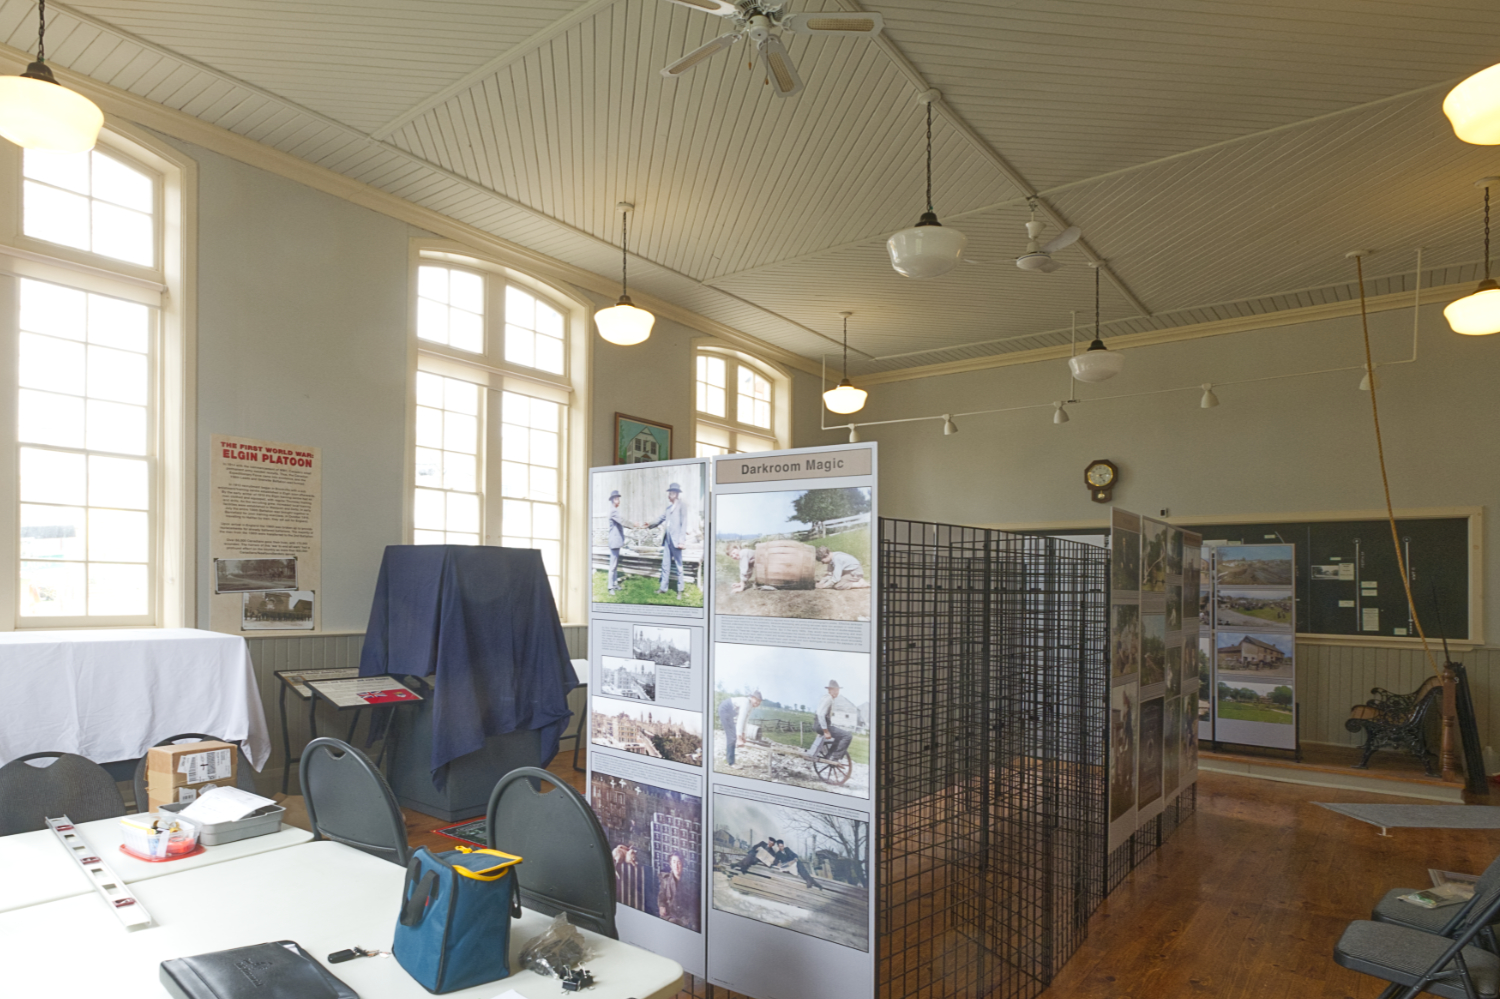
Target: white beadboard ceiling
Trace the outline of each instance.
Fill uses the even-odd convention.
[[[1479,255],[1477,177],[1500,171],[1495,152],[1456,141],[1439,109],[1450,82],[1500,60],[1500,7],[1491,0],[1270,0],[789,0],[791,10],[879,10],[887,25],[880,40],[790,38],[807,90],[792,100],[776,100],[738,47],[672,82],[656,70],[723,31],[721,20],[659,0],[87,0],[50,6],[49,55],[54,63],[201,118],[575,265],[612,277],[618,265],[616,201],[632,201],[632,285],[811,359],[830,349],[842,309],[853,309],[854,371],[888,371],[1067,343],[1071,315],[1093,322],[1092,254],[1108,262],[1101,298],[1105,335],[1141,332],[1348,299],[1357,292],[1345,250],[1364,247],[1371,292],[1410,291],[1416,246],[1424,246],[1425,285],[1475,280]],[[934,128],[935,204],[943,220],[969,235],[969,263],[937,281],[911,282],[890,270],[883,237],[914,222],[923,207],[922,89],[943,91]],[[1022,274],[1010,261],[1023,249],[1028,194],[1039,196],[1049,225],[1078,223],[1086,235],[1053,275]],[[0,39],[19,49],[35,47],[35,5],[29,0],[0,0]]]

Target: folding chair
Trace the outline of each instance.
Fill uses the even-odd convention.
[[[38,752],[19,757],[0,767],[0,835],[47,829],[45,818],[66,815],[76,823],[125,815],[125,806],[115,781],[103,767],[79,755],[62,752]],[[46,767],[33,767],[28,761],[50,758],[55,761]]]
[[[543,769],[525,767],[510,771],[494,787],[487,808],[487,839],[489,847],[522,856],[523,862],[517,869],[523,906],[548,915],[566,912],[571,922],[617,940],[615,921],[616,893],[615,874],[608,841],[590,805],[577,791]],[[551,792],[542,793],[538,790],[540,780],[553,785]]]
[[[1333,950],[1336,964],[1392,983],[1381,994],[1380,999],[1412,999],[1423,992],[1451,999],[1494,999],[1500,995],[1500,956],[1470,944],[1500,916],[1500,892],[1483,909],[1470,909],[1462,931],[1451,939],[1387,922],[1357,921],[1350,923]]]
[[[1389,890],[1373,910],[1372,919],[1450,938],[1466,927],[1470,913],[1484,910],[1500,891],[1500,856],[1497,856],[1478,879],[1472,899],[1462,906],[1447,906],[1436,909],[1426,909],[1401,900],[1400,896],[1423,890],[1399,888]],[[1477,941],[1493,952],[1500,952],[1492,926],[1485,925]]]
[[[408,863],[410,849],[403,817],[396,799],[383,776],[367,756],[349,744],[335,738],[321,737],[310,742],[303,752],[300,764],[300,783],[314,837],[342,843],[404,867]]]
[[[143,756],[137,763],[133,778],[133,790],[137,813],[145,813],[148,809],[149,799],[147,785],[147,757]],[[235,786],[242,790],[255,793],[254,772],[242,749],[237,747],[236,751],[238,755]],[[183,733],[157,742],[155,746],[164,746],[186,741],[228,741],[215,736],[198,733]]]

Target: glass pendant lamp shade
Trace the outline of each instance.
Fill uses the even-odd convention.
[[[838,386],[823,393],[823,400],[829,411],[838,414],[851,414],[862,409],[869,393],[852,385],[845,377]]]
[[[959,264],[967,239],[963,233],[941,226],[932,212],[926,212],[915,227],[899,231],[888,238],[887,247],[893,268],[902,275],[919,280],[937,277],[947,273]]]
[[[596,324],[602,338],[613,344],[624,346],[636,345],[649,338],[654,322],[654,315],[648,311],[635,307],[628,296],[622,295],[615,305],[599,310],[595,315]]]
[[[1443,104],[1443,110],[1450,122],[1457,137],[1470,144],[1489,145],[1500,144],[1500,63],[1470,76],[1455,87],[1447,96]]]
[[[1086,352],[1070,358],[1069,363],[1074,377],[1080,381],[1095,383],[1101,382],[1113,377],[1122,371],[1126,361],[1122,354],[1108,350],[1099,339],[1095,339]]]
[[[1482,281],[1474,293],[1450,303],[1444,310],[1444,315],[1454,332],[1467,335],[1487,335],[1500,333],[1500,284],[1490,278]]]
[[[38,0],[39,30],[36,60],[20,76],[0,76],[0,136],[24,148],[67,153],[85,152],[93,148],[104,121],[102,110],[89,99],[60,85],[46,64],[45,49],[45,0]]]

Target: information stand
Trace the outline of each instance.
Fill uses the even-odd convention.
[[[345,741],[351,741],[359,718],[359,712],[366,708],[393,708],[422,701],[422,697],[392,675],[368,677],[308,679],[306,684],[313,694],[308,707],[309,726],[313,740],[317,738],[316,707],[319,700],[331,705],[338,712],[351,710],[355,712]],[[380,752],[375,761],[377,769],[381,767],[388,751],[392,751],[396,735],[396,726],[387,724]]]
[[[1205,651],[1212,680],[1206,699],[1213,708],[1203,735],[1217,746],[1222,743],[1292,750],[1300,754],[1297,718],[1296,675],[1297,588],[1296,547],[1293,543],[1207,546],[1210,588],[1204,614],[1211,629]]]
[[[357,667],[307,670],[290,670],[276,671],[275,675],[280,682],[278,693],[278,709],[280,718],[284,760],[283,777],[281,790],[284,795],[288,792],[289,778],[292,766],[300,762],[300,756],[293,758],[290,751],[290,735],[286,704],[286,696],[289,689],[305,701],[313,698],[313,693],[307,682],[315,680],[357,678],[359,671]],[[359,721],[356,712],[348,736],[352,738],[354,725]]]

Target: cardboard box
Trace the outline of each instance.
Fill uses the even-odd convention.
[[[147,754],[147,776],[149,785],[161,790],[181,785],[189,785],[215,781],[233,784],[236,777],[238,749],[233,745],[219,740],[151,747]]]
[[[148,784],[147,790],[148,798],[148,811],[157,812],[162,804],[188,804],[195,800],[198,795],[216,786],[233,786],[232,781],[211,781],[190,785],[161,786]]]

